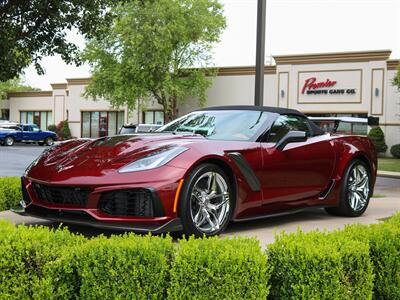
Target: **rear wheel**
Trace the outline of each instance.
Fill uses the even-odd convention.
[[[50,137],[47,137],[45,140],[45,144],[48,146],[52,146],[54,143],[54,139]]]
[[[9,146],[13,146],[15,141],[13,137],[9,136],[7,137],[6,137],[4,141],[4,145]]]
[[[218,166],[211,164],[202,164],[194,169],[186,180],[182,190],[181,198],[179,209],[179,215],[181,218],[184,232],[187,236],[193,234],[196,236],[212,236],[221,233],[227,226],[231,218],[233,212],[234,202],[231,185],[228,177]]]
[[[368,206],[371,195],[371,178],[369,168],[363,161],[357,160],[353,160],[349,165],[345,172],[343,179],[340,195],[339,207],[326,208],[326,210],[329,214],[352,217],[356,217],[361,215],[364,213]]]

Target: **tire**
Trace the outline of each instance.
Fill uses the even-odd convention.
[[[44,144],[44,142],[38,142],[39,147],[40,146],[43,146]]]
[[[329,214],[333,215],[351,217],[356,217],[360,216],[364,213],[368,206],[372,191],[371,186],[371,176],[369,168],[363,161],[357,160],[351,161],[344,174],[340,194],[339,205],[335,207],[324,208]]]
[[[54,145],[54,139],[50,137],[47,137],[44,141],[44,142],[47,146],[51,146]]]
[[[13,146],[15,142],[15,139],[11,136],[9,136],[5,138],[4,141],[4,145],[7,146]]]
[[[196,167],[189,175],[185,181],[182,188],[179,205],[179,209],[178,213],[181,219],[183,227],[183,231],[186,236],[193,235],[198,237],[205,236],[212,236],[217,235],[224,231],[232,217],[235,201],[232,187],[229,178],[218,166],[211,164],[203,164]]]

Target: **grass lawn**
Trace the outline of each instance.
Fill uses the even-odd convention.
[[[392,158],[379,158],[378,161],[378,170],[387,171],[400,172],[400,159]]]

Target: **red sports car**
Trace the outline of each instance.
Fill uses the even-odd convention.
[[[21,213],[63,222],[126,230],[151,232],[182,231],[186,234],[203,235],[213,235],[221,233],[231,221],[241,221],[290,212],[309,207],[324,207],[328,213],[350,217],[359,216],[366,210],[375,184],[377,165],[377,157],[372,143],[367,137],[331,135],[322,131],[304,115],[296,110],[269,107],[232,106],[206,108],[188,114],[160,128],[155,133],[104,137],[93,140],[81,139],[64,142],[47,150],[29,166],[22,178],[23,197]]]

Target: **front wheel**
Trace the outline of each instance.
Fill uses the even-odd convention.
[[[9,136],[7,137],[6,137],[4,141],[4,145],[9,146],[13,146],[15,141],[13,137]]]
[[[357,160],[353,160],[349,165],[344,174],[342,186],[340,194],[339,206],[337,207],[326,208],[326,210],[329,214],[352,217],[360,216],[364,213],[368,206],[371,195],[371,178],[369,168],[363,161]]]
[[[217,166],[212,164],[202,164],[194,169],[186,180],[181,193],[179,209],[179,216],[181,217],[184,233],[187,235],[204,236],[212,236],[221,233],[227,226],[232,216],[234,205],[234,200],[230,181],[226,174]]]

